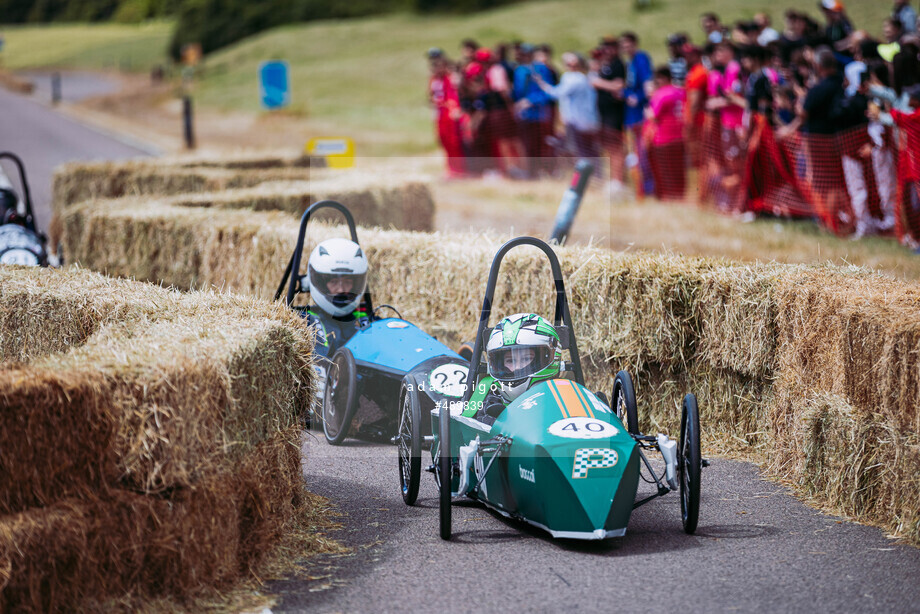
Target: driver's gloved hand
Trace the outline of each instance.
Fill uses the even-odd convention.
[[[494,402],[486,406],[485,411],[486,414],[494,419],[496,419],[504,410],[506,406],[502,403],[498,402]]]

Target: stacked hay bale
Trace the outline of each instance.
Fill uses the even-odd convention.
[[[205,587],[221,587],[257,572],[306,504],[299,455],[300,425],[314,389],[310,331],[286,310],[252,299],[209,293],[185,294],[135,282],[111,279],[79,269],[61,271],[5,267],[0,270],[0,600],[0,611],[72,611],[120,595],[188,598]]]
[[[691,389],[700,396],[705,435],[719,450],[728,445],[768,464],[772,471],[825,504],[920,542],[920,411],[920,289],[860,270],[782,265],[740,265],[717,260],[616,252],[588,247],[559,248],[580,346],[592,387],[609,389],[613,371],[630,368],[638,382],[643,428],[675,432],[679,419],[679,401]],[[184,287],[213,285],[270,298],[295,243],[296,230],[276,214],[182,207],[170,203],[112,202],[71,206],[63,217],[68,250],[87,266],[116,275],[137,275]],[[469,337],[475,328],[489,264],[500,242],[499,237],[467,234],[445,235],[362,229],[358,235],[371,263],[371,282],[378,301],[396,305],[407,318],[454,343]],[[525,310],[551,314],[552,285],[543,257],[532,250],[513,251],[502,268],[493,314]],[[316,226],[311,237],[344,236],[347,231]],[[178,259],[160,258],[158,249]]]
[[[434,202],[426,180],[421,177],[380,172],[332,171],[311,171],[308,158],[245,157],[224,159],[185,159],[99,163],[74,163],[61,167],[55,174],[53,185],[53,208],[56,219],[70,205],[91,200],[139,196],[178,196],[173,203],[189,206],[210,206],[285,211],[299,216],[312,202],[328,199],[346,202],[359,224],[370,226],[391,227],[404,230],[432,231],[434,223]]]

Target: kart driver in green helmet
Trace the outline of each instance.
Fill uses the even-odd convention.
[[[519,313],[502,319],[491,331],[486,348],[489,377],[483,379],[471,398],[471,406],[476,410],[474,418],[490,425],[506,407],[534,384],[560,377],[562,363],[560,341],[557,331],[549,321],[533,313]]]

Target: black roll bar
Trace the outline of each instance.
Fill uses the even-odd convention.
[[[570,351],[576,381],[584,386],[584,379],[572,323],[560,265],[556,254],[547,243],[537,238],[525,236],[510,240],[502,245],[494,257],[490,270],[470,363],[470,374],[467,380],[463,398],[464,404],[468,403],[477,383],[483,347],[483,334],[487,326],[491,312],[495,288],[502,260],[511,249],[523,245],[530,245],[541,249],[549,260],[554,280],[556,299],[554,318],[554,327],[566,327],[562,333]]]
[[[8,152],[0,152],[0,159],[10,159],[17,167],[19,172],[20,180],[23,192],[23,197],[26,210],[26,225],[31,231],[37,233],[34,217],[33,205],[28,181],[26,175],[25,166],[20,157],[13,153]]]

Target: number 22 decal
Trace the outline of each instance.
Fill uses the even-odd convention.
[[[429,382],[432,390],[446,396],[455,397],[459,398],[463,395],[468,377],[468,368],[464,366],[455,364],[446,364],[435,369],[430,373]]]

